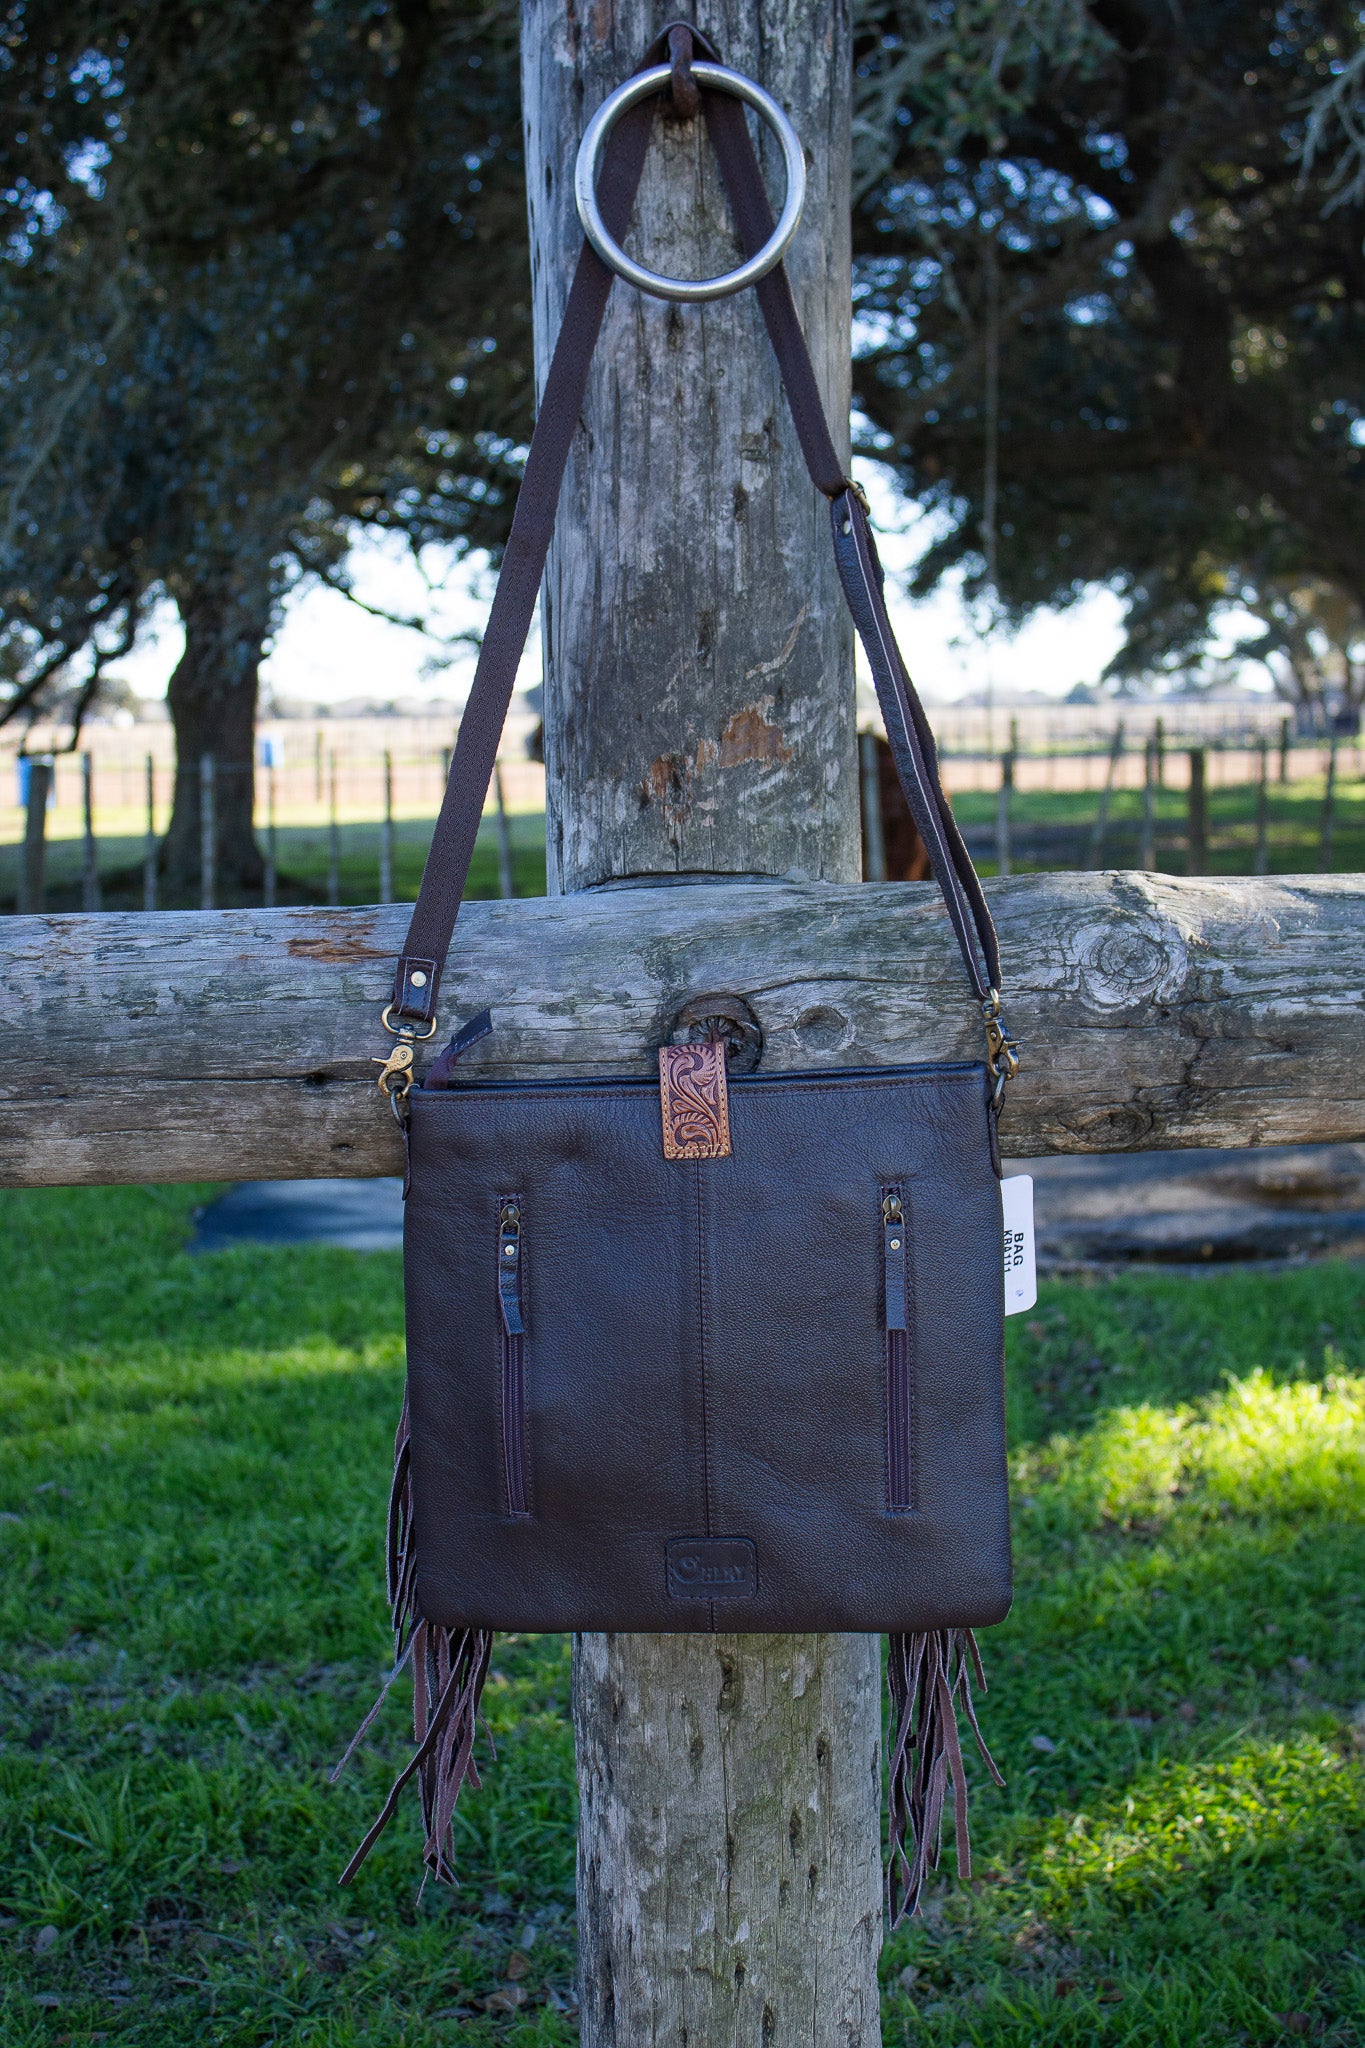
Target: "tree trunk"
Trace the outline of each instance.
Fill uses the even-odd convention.
[[[208,755],[215,761],[214,796],[216,899],[221,906],[258,893],[263,883],[263,863],[254,835],[254,740],[259,668],[274,604],[268,584],[224,576],[175,590],[185,632],[185,649],[168,686],[168,702],[175,735],[177,767],[172,815],[160,858],[168,901],[197,900],[203,862],[201,827],[201,760]]]
[[[754,293],[702,307],[671,305],[616,283],[609,302],[545,581],[547,832],[551,891],[580,889],[623,877],[701,873],[858,880],[861,867],[851,629],[830,558],[829,515],[804,466]],[[726,62],[763,83],[791,115],[807,151],[809,196],[787,266],[836,440],[847,448],[850,383],[850,30],[847,0],[813,13],[796,0],[723,0],[705,21]],[[641,0],[575,13],[545,0],[524,0],[523,53],[537,372],[542,383],[582,236],[572,198],[572,167],[584,124],[606,93],[638,66],[662,18]],[[628,243],[652,268],[691,277],[731,268],[738,257],[727,205],[702,123],[663,118],[658,121]],[[764,128],[759,149],[770,194],[781,204],[781,158]]]
[[[827,509],[807,477],[753,294],[701,308],[644,299],[618,282],[610,301],[543,590],[549,869],[553,891],[689,874],[858,880],[860,836],[851,635],[830,556]],[[876,1972],[881,1935],[879,1645],[874,1637],[591,1636],[576,1646],[574,1694],[580,1792],[579,1923],[583,2047],[872,2048],[880,2040]],[[789,111],[806,146],[810,179],[805,219],[789,257],[796,297],[837,440],[846,442],[849,395],[849,214],[850,26],[847,0],[812,15],[798,0],[717,0],[706,22],[726,61],[762,82]],[[523,60],[538,378],[543,381],[581,236],[572,203],[572,163],[587,116],[640,61],[662,19],[640,0],[570,14],[549,0],[523,0]],[[660,119],[636,209],[630,244],[652,267],[692,277],[732,266],[736,243],[702,123]],[[780,198],[780,162],[766,136],[761,150],[772,193]]]

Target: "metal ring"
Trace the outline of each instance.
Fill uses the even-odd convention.
[[[428,1031],[420,1032],[401,1024],[395,1024],[390,1016],[394,1005],[388,1003],[381,1014],[381,1021],[386,1029],[394,1036],[421,1042],[434,1036],[438,1028],[438,1018],[432,1017]]]
[[[596,185],[605,142],[617,119],[641,101],[671,83],[671,66],[654,66],[628,79],[603,102],[588,125],[577,156],[574,179],[576,206],[586,237],[600,258],[625,280],[650,295],[679,302],[703,302],[729,296],[760,280],[779,263],[798,227],[805,198],[806,171],[802,147],[788,116],[766,91],[744,75],[718,64],[695,62],[690,71],[701,86],[733,95],[753,107],[778,137],[783,153],[786,182],[785,202],[773,233],[760,251],[728,274],[695,281],[676,280],[656,273],[634,262],[607,231],[598,207]]]

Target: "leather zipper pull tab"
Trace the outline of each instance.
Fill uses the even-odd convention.
[[[901,1197],[894,1192],[887,1192],[882,1202],[885,1291],[885,1325],[888,1330],[905,1330],[907,1326],[906,1255],[906,1227]]]
[[[498,1262],[498,1283],[500,1306],[505,1329],[509,1335],[517,1336],[525,1334],[521,1303],[521,1216],[518,1204],[512,1200],[502,1204],[499,1217]]]

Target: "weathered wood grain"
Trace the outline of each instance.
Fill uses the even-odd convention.
[[[881,1802],[879,1638],[844,1634],[783,1636],[582,1636],[574,1659],[574,1709],[579,1738],[582,2041],[594,2048],[694,2045],[698,2048],[876,2048],[879,2036],[876,1966],[881,1944],[882,1905],[876,1831]]]
[[[543,587],[549,887],[573,892],[628,877],[742,875],[853,883],[861,876],[851,630],[833,569],[825,504],[809,483],[753,294],[700,308],[669,305],[613,287]],[[582,2048],[641,2048],[647,2043],[877,2048],[879,1782],[872,1768],[880,1727],[876,1660],[858,1637],[794,1637],[780,1645],[733,1638],[719,1667],[713,1639],[583,1635],[575,1647],[575,1715],[580,1793],[578,1890]],[[728,62],[762,81],[788,110],[807,149],[807,214],[789,257],[795,295],[837,438],[846,444],[849,405],[851,24],[849,0],[813,12],[799,0],[711,0],[704,22]],[[567,10],[549,0],[523,0],[523,77],[537,359],[543,375],[580,238],[567,177],[586,116],[639,61],[664,19],[646,0]],[[658,121],[630,238],[657,268],[692,277],[731,267],[735,245],[702,123]],[[680,973],[694,994],[715,986],[720,962],[704,941],[700,959],[653,889],[652,901],[579,913],[644,922],[634,961],[651,987],[645,1040],[666,1030]],[[805,1882],[772,1881],[792,1814],[810,1828]],[[589,1004],[597,1016],[619,1007],[624,953]],[[791,967],[770,955],[761,979],[778,987]],[[718,935],[734,905],[727,896],[714,904]],[[760,143],[772,187],[773,149]]]
[[[647,871],[737,873],[846,880],[860,873],[851,629],[832,562],[827,504],[810,485],[754,293],[698,307],[668,304],[616,283],[611,293],[545,580],[547,832],[551,885],[568,891]],[[789,113],[806,148],[809,196],[786,263],[833,429],[846,457],[850,383],[850,25],[848,0],[813,10],[802,0],[711,0],[703,22],[730,65],[761,81]],[[572,198],[572,165],[588,115],[637,65],[667,17],[645,0],[566,10],[558,0],[524,0],[522,47],[537,365],[543,381],[582,236]],[[658,119],[627,244],[649,266],[685,278],[721,273],[738,260],[727,203],[701,123]],[[765,129],[759,147],[769,191],[781,203],[781,159]]]
[[[81,916],[0,919],[0,1180],[8,1184],[381,1174],[398,1171],[401,1151],[391,1118],[369,1082],[386,1041],[377,1021],[406,920],[403,906]],[[1012,1154],[1365,1138],[1365,876],[1198,880],[1109,873],[1030,876],[987,885],[1002,937],[1008,1016],[1024,1047],[1024,1068],[1008,1099],[1002,1137]],[[708,989],[744,994],[763,1023],[767,1066],[812,1066],[977,1055],[977,1026],[941,908],[929,885],[713,884],[599,891],[564,899],[469,904],[462,913],[441,1004],[447,1027],[489,1004],[497,1029],[468,1058],[482,1074],[646,1071],[681,1002]]]

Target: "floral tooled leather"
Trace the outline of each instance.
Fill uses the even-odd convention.
[[[725,1059],[727,1051],[723,1043],[691,1043],[661,1048],[659,1057],[662,1117],[663,1152],[666,1159],[714,1159],[731,1155]]]

